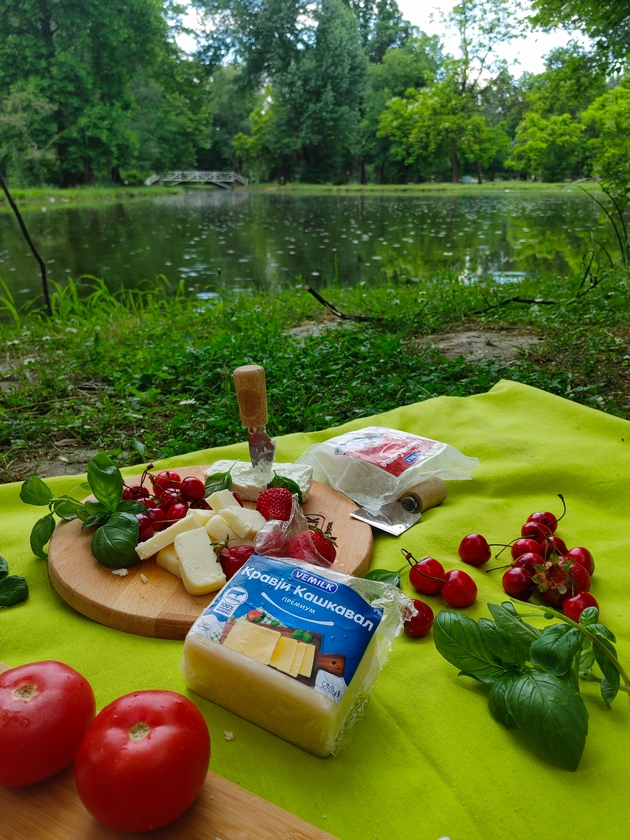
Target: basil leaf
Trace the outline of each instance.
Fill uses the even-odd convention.
[[[460,670],[473,675],[482,682],[490,684],[503,673],[503,669],[494,661],[490,652],[485,644],[480,630],[475,621],[466,616],[451,610],[441,610],[436,616],[433,627],[433,637],[438,652],[448,661]]]
[[[88,464],[87,468],[88,482],[95,497],[100,502],[109,510],[114,512],[121,500],[124,483],[119,469],[104,452],[99,452]]]
[[[5,558],[0,556],[0,580],[4,579],[8,574],[8,564]]]
[[[20,498],[24,503],[39,506],[47,505],[53,498],[52,490],[38,476],[34,475],[26,480],[22,485],[20,491]]]
[[[520,640],[523,645],[527,648],[541,635],[541,631],[537,628],[522,620],[518,615],[513,605],[509,602],[505,602],[500,605],[492,604],[488,603],[488,608],[497,624],[513,636]]]
[[[373,569],[365,575],[365,579],[377,581],[395,586],[401,589],[401,584],[400,571],[392,571],[384,569]]]
[[[63,496],[54,500],[52,507],[53,512],[61,518],[69,521],[79,517],[79,512],[83,510],[84,506],[81,502],[69,496]]]
[[[488,649],[499,662],[504,665],[522,666],[527,661],[528,647],[524,646],[520,641],[496,623],[488,619],[480,618],[478,624],[483,639]]]
[[[99,527],[105,524],[109,519],[112,514],[107,511],[103,512],[96,512],[90,515],[83,521],[82,530],[89,527]]]
[[[616,681],[611,686],[606,676],[603,676],[600,685],[600,689],[602,697],[608,708],[610,708],[612,702],[617,695],[619,688],[619,674],[617,673]]]
[[[214,492],[217,492],[224,489],[230,489],[232,485],[231,470],[223,473],[215,473],[207,477],[205,482],[206,496]]]
[[[594,644],[593,649],[595,659],[602,673],[605,680],[604,686],[601,690],[602,696],[608,707],[618,692],[620,681],[620,676],[619,672],[614,665],[598,645]],[[607,640],[599,638],[599,641],[608,649],[615,659],[617,659],[616,651],[613,645]]]
[[[6,607],[11,606],[25,600],[28,596],[28,586],[25,578],[15,575],[11,575],[0,580],[0,607]]]
[[[134,513],[147,514],[147,507],[139,502],[132,500],[124,500],[119,503],[117,508],[117,512],[123,512]]]
[[[597,622],[599,615],[597,607],[588,607],[583,610],[579,617],[579,622],[580,626],[588,626]]]
[[[492,685],[488,699],[489,710],[493,718],[508,728],[515,728],[515,723],[508,710],[506,698],[506,694],[511,681],[518,676],[514,674],[508,674],[496,680]]]
[[[540,637],[530,646],[530,657],[532,664],[543,668],[556,676],[560,676],[567,673],[571,667],[575,656],[582,646],[582,631],[565,624],[556,624],[544,629]]]
[[[611,642],[616,643],[616,638],[614,634],[604,625],[597,623],[593,623],[588,628],[589,632],[601,640],[606,640]]]
[[[576,770],[582,755],[588,729],[588,712],[580,695],[569,686],[550,673],[533,670],[512,680],[508,685],[506,693],[507,710],[518,728],[550,759],[565,769]]]
[[[47,560],[47,553],[44,549],[52,536],[55,529],[55,520],[53,515],[50,513],[37,521],[33,527],[30,537],[30,541],[31,549],[36,556]]]
[[[293,494],[297,494],[300,505],[303,503],[302,494],[298,484],[293,480],[287,477],[279,476],[274,470],[274,476],[267,486],[268,488],[281,487],[288,489]]]
[[[93,555],[99,562],[108,567],[117,569],[132,566],[139,562],[140,558],[135,550],[138,540],[139,525],[135,515],[128,513],[114,513],[105,524],[98,528],[92,539],[91,546]]]

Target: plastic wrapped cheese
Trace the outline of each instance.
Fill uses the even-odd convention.
[[[404,619],[415,611],[412,603],[398,588],[294,561],[274,559],[255,554],[231,579],[191,628],[185,641],[182,668],[189,689],[319,757],[336,752],[363,708],[373,684],[403,626]]]

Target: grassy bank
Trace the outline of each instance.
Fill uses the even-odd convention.
[[[276,183],[250,184],[247,189],[259,191],[313,193],[323,192],[340,194],[349,193],[376,194],[408,193],[417,194],[429,193],[462,194],[485,194],[506,191],[514,192],[537,193],[555,191],[562,189],[578,189],[572,182],[554,183],[531,182],[515,180],[513,181],[492,181],[466,184],[443,182],[428,182],[416,184],[366,184],[352,183],[340,185],[324,184],[291,183],[282,186]],[[594,185],[588,185],[591,190]]]
[[[130,291],[113,296],[97,282],[78,290],[72,284],[56,295],[54,319],[12,311],[10,299],[2,299],[4,323],[0,323],[0,481],[19,480],[45,459],[71,460],[74,448],[112,450],[125,465],[244,439],[230,376],[237,365],[256,361],[268,369],[271,432],[277,434],[318,429],[438,395],[467,395],[485,391],[502,378],[511,378],[630,420],[630,306],[628,278],[621,274],[609,278],[580,300],[571,302],[579,279],[498,287],[488,284],[464,285],[447,273],[426,283],[404,282],[372,288],[327,288],[320,292],[342,312],[370,318],[304,338],[291,337],[286,331],[301,325],[331,322],[331,313],[300,287],[283,293],[226,296],[214,304],[159,285],[149,292]],[[500,332],[507,339],[523,331],[541,342],[517,358],[488,359],[474,363],[435,348],[436,335],[475,330]],[[497,305],[509,297],[556,301],[547,303]]]
[[[128,186],[110,185],[112,186],[79,187],[68,189],[61,189],[53,187],[29,188],[11,188],[11,193],[19,207],[34,205],[53,207],[57,205],[66,207],[79,204],[92,203],[99,203],[132,199],[151,198],[160,195],[171,194],[184,191],[184,187],[154,186]],[[0,212],[12,212],[5,195],[0,190]]]

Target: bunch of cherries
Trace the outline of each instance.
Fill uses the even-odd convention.
[[[568,549],[563,539],[556,535],[558,524],[566,513],[566,505],[562,495],[558,493],[563,505],[563,513],[559,518],[549,511],[533,512],[521,528],[521,536],[503,546],[497,556],[509,547],[512,560],[502,578],[503,589],[509,596],[526,602],[535,594],[543,602],[563,611],[566,616],[577,622],[582,611],[590,606],[599,607],[596,599],[590,594],[591,580],[595,566],[593,556],[589,550],[581,546]],[[469,534],[463,538],[459,546],[459,556],[466,563],[479,567],[486,565],[492,554],[491,545],[482,534]]]
[[[147,507],[147,512],[137,514],[139,526],[139,542],[144,542],[176,521],[185,517],[190,508],[211,509],[205,498],[206,492],[204,482],[193,476],[182,478],[178,473],[171,470],[166,470],[151,475],[152,464],[143,473],[139,484],[125,485],[122,494],[122,500],[133,500]],[[144,484],[148,478],[150,482],[152,490]]]

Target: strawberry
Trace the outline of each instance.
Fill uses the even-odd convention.
[[[274,519],[286,521],[290,519],[292,507],[292,494],[287,488],[279,487],[273,487],[265,490],[260,494],[255,508],[268,520]]]
[[[313,529],[304,531],[299,534],[291,540],[287,552],[288,556],[318,565],[332,565],[336,556],[336,548],[334,542],[334,538],[328,538],[322,531]]]
[[[249,560],[255,550],[253,546],[249,545],[241,545],[228,548],[226,545],[219,553],[219,560],[227,581]]]

